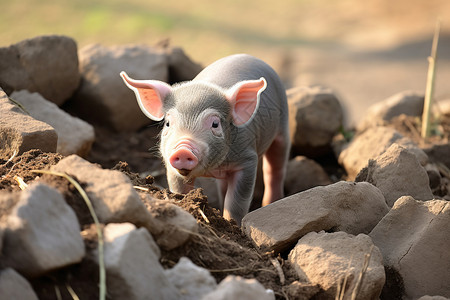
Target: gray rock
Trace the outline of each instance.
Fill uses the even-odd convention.
[[[284,182],[286,196],[292,195],[299,192],[304,191],[317,186],[321,186],[331,184],[332,182],[327,174],[321,166],[313,160],[303,156],[298,156],[288,162],[285,183]]]
[[[38,300],[38,298],[29,282],[23,277],[13,269],[7,268],[0,271],[0,300],[11,300],[15,299],[26,300]]]
[[[338,161],[345,169],[348,175],[348,180],[353,180],[356,176],[368,163],[369,159],[373,159],[385,152],[394,142],[412,151],[422,165],[426,164],[428,160],[427,155],[415,144],[409,139],[403,136],[394,129],[386,127],[371,127],[362,133],[357,135],[339,154]]]
[[[304,300],[308,300],[313,299],[314,296],[320,292],[320,286],[307,282],[301,282],[297,280],[282,289],[285,294],[287,299]]]
[[[444,296],[433,296],[425,295],[427,296],[423,296],[418,299],[419,300],[449,300],[450,298],[442,297]]]
[[[52,126],[58,135],[57,152],[65,156],[72,154],[76,154],[82,156],[86,156],[89,152],[94,141],[95,137],[94,129],[91,125],[80,119],[72,116],[62,110],[55,104],[46,100],[39,93],[31,93],[25,90],[17,92],[13,92],[10,97],[22,104],[32,117],[36,119],[44,122]]]
[[[8,96],[0,88],[0,159],[6,160],[14,155],[19,155],[31,149],[39,149],[45,152],[56,152],[58,136],[55,130],[49,125],[35,119],[30,116],[19,107],[9,100]]]
[[[134,131],[152,122],[141,111],[136,101],[134,93],[126,87],[119,75],[120,71],[126,71],[131,78],[168,81],[168,59],[163,50],[143,45],[128,45],[107,47],[97,44],[84,47],[79,52],[82,81],[81,86],[71,102],[72,109],[84,119],[105,125],[117,131]]]
[[[343,111],[340,102],[331,90],[321,87],[300,87],[289,89],[287,93],[289,109],[289,123],[292,148],[295,154],[306,155],[310,157],[319,156],[327,152],[331,151],[331,142],[334,136],[339,130],[343,124]]]
[[[131,223],[125,222],[123,223],[111,223],[105,226],[104,233],[105,237],[104,238],[105,242],[111,242],[118,238],[131,232],[137,230],[136,226]],[[153,254],[159,259],[161,258],[161,253],[160,249],[152,237],[152,238],[147,241],[150,248]],[[138,232],[143,232],[140,228]],[[147,234],[143,234],[144,236]]]
[[[155,238],[158,245],[165,250],[169,251],[178,247],[187,242],[192,235],[198,231],[198,227],[196,219],[189,213],[178,206],[167,201],[155,199],[148,195],[145,195],[144,203],[146,204],[148,210],[154,219],[162,225],[162,232],[156,235]]]
[[[439,295],[450,298],[450,287],[448,283],[450,276],[450,240],[447,235],[450,230],[450,202],[440,200],[418,201],[408,195],[397,200],[389,212],[369,234],[375,245],[382,251],[385,266],[392,269],[396,270],[403,280],[404,292],[403,299],[416,299],[425,295]]]
[[[426,154],[432,162],[445,164],[444,165],[448,168],[450,168],[450,155],[448,155],[450,152],[450,143],[436,143],[434,144],[425,146],[423,149]]]
[[[136,229],[135,226],[129,223],[121,224],[108,224],[104,229],[105,246],[104,250],[105,260],[106,277],[108,292],[112,299],[148,299],[149,297],[153,299],[180,299],[180,295],[176,289],[166,276],[162,267],[159,262],[159,251],[155,254],[155,247],[157,247],[152,237],[145,228]]]
[[[383,101],[376,103],[369,107],[365,116],[359,123],[357,127],[357,131],[363,131],[369,127],[381,125],[397,116],[404,114],[410,116],[422,116],[424,103],[424,95],[413,91],[404,91],[394,95]]]
[[[218,286],[214,278],[209,271],[194,264],[186,257],[181,257],[177,264],[171,269],[165,270],[165,273],[168,279],[179,291],[181,295],[180,300],[194,300],[201,299],[201,297],[213,291]]]
[[[80,77],[78,66],[77,44],[71,37],[52,35],[50,36],[41,36],[25,40],[11,46],[0,48],[0,86],[10,95],[12,91],[25,89],[31,92],[38,92],[46,99],[53,102],[58,105],[62,104],[72,95],[79,85]]]
[[[75,214],[58,191],[41,183],[37,183],[28,186],[28,188],[20,193],[20,199],[6,220],[3,252],[6,264],[27,276],[37,276],[54,269],[80,262],[84,256],[85,252],[84,244],[80,234],[80,226]]]
[[[442,177],[440,173],[439,169],[435,164],[431,163],[428,164],[424,166],[424,167],[427,173],[429,180],[429,184],[430,188],[433,192],[434,194],[434,190],[439,189],[441,185]]]
[[[352,294],[357,288],[359,278],[361,275],[367,254],[371,254],[368,266],[360,283],[359,291],[355,299],[367,300],[370,299],[379,299],[385,280],[385,273],[383,263],[383,258],[378,248],[374,246],[369,236],[362,234],[356,236],[343,232],[328,233],[322,232],[311,232],[300,239],[294,249],[289,253],[289,261],[294,267],[301,280],[306,280],[314,284],[319,284],[323,290],[319,299],[333,299],[338,293],[338,286],[342,284],[343,280],[347,275],[347,282],[344,293],[344,299],[351,299]]]
[[[174,83],[181,82],[193,79],[203,68],[202,66],[192,61],[185,53],[182,48],[177,47],[172,48],[168,48],[166,51],[168,57],[169,73],[169,79],[170,83]]]
[[[216,290],[205,295],[200,300],[226,300],[230,299],[255,300],[274,300],[275,298],[274,294],[268,291],[255,279],[245,279],[239,276],[228,275],[225,279],[221,281]]]
[[[331,185],[318,187],[287,197],[269,205],[251,212],[242,219],[242,228],[246,235],[251,238],[256,246],[269,250],[273,250],[277,253],[289,249],[304,235],[312,231],[344,231],[352,234],[369,233],[389,210],[384,198],[379,189],[367,182],[355,183],[342,181]]]
[[[392,207],[397,199],[403,196],[411,196],[417,199],[424,200],[428,200],[433,199],[433,195],[429,185],[429,178],[426,170],[421,165],[414,154],[406,148],[394,143],[382,154],[369,162],[368,166],[357,176],[356,181],[366,181],[378,187],[383,194],[389,207]]]
[[[51,168],[53,171],[64,172],[75,177],[81,182],[85,184],[84,189],[92,202],[96,213],[100,221],[104,223],[113,223],[130,222],[138,226],[143,226],[148,229],[150,233],[157,235],[163,231],[162,224],[153,218],[143,204],[128,177],[124,174],[118,171],[112,170],[106,170],[81,158],[76,155],[71,155],[63,159]]]

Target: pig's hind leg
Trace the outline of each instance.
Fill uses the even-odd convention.
[[[270,146],[263,156],[263,164],[264,194],[262,202],[262,206],[265,206],[278,200],[284,197],[284,182],[290,146],[289,135],[281,133],[275,137],[275,138]]]

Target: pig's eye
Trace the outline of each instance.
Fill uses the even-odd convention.
[[[170,123],[168,119],[165,124],[166,127],[170,127]]]
[[[209,126],[209,127],[211,131],[214,135],[219,137],[223,135],[222,128],[220,119],[218,116],[212,115],[214,116],[211,116],[207,119],[207,123],[204,125]]]

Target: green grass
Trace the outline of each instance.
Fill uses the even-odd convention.
[[[435,18],[436,7],[444,20],[449,13],[450,4],[442,0],[435,8],[429,0],[371,0],[363,2],[356,0],[245,0],[225,0],[221,1],[199,0],[46,0],[0,0],[1,13],[0,22],[0,46],[6,46],[24,39],[46,34],[60,34],[72,37],[78,42],[79,48],[91,43],[100,43],[106,45],[144,43],[152,45],[169,37],[172,45],[184,48],[188,55],[196,61],[206,64],[231,53],[246,52],[260,57],[265,60],[279,63],[281,54],[306,46],[346,45],[359,42],[360,46],[367,47],[410,38],[429,33],[428,21]]]
[[[300,27],[295,25],[297,13],[309,0],[284,0],[274,5],[273,1],[263,0],[259,1],[253,0],[245,1],[231,0],[225,1],[189,0],[185,1],[173,0],[156,1],[138,0],[121,1],[115,0],[78,0],[74,1],[62,0],[32,0],[14,1],[0,0],[3,15],[0,19],[0,46],[6,46],[24,39],[45,34],[59,34],[71,36],[77,41],[80,48],[91,43],[101,43],[106,45],[136,43],[154,44],[169,37],[172,45],[182,46],[193,59],[207,64],[221,56],[236,52],[254,52],[264,54],[300,43],[305,43],[305,36],[300,33]]]

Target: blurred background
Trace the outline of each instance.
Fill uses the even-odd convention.
[[[18,1],[0,0],[1,13],[0,22],[0,46],[4,47],[24,39],[46,34],[58,34],[70,36],[77,41],[79,49],[91,43],[99,43],[107,45],[145,43],[150,45],[169,39],[171,46],[181,46],[190,58],[205,66],[217,59],[230,54],[245,52],[259,57],[271,64],[281,76],[287,88],[302,85],[322,85],[333,89],[340,98],[347,113],[347,126],[355,124],[368,106],[404,90],[424,91],[433,33],[438,17],[442,21],[435,95],[438,100],[450,97],[450,1],[446,0],[289,0],[230,0],[220,1],[198,0],[125,0],[24,0]]]

